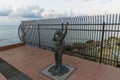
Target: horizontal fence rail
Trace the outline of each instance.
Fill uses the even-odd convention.
[[[107,15],[104,15],[90,16],[72,17],[64,18],[46,19],[36,20],[22,21],[22,22],[18,30],[19,36],[21,40],[22,41],[28,45],[30,45],[36,47],[48,49],[53,50],[54,48],[54,43],[52,40],[54,33],[57,30],[64,30],[64,26],[68,23],[68,32],[66,38],[65,37],[64,53],[67,54],[91,60],[102,63],[118,67],[120,64],[120,14],[111,14]]]

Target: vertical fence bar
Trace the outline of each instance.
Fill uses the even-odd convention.
[[[29,27],[31,31],[30,38],[28,35],[29,42],[27,43],[31,43],[30,45],[32,45],[32,44],[32,40],[34,32],[33,25],[31,25],[33,24],[29,25]]]
[[[93,58],[95,62],[96,60],[96,50],[97,49],[93,48]],[[94,24],[95,24],[93,27],[93,30],[97,29],[96,28],[95,29],[96,25],[96,16],[94,16],[93,23]],[[96,33],[95,35],[95,31],[92,31],[93,37],[94,44],[96,41],[95,38]],[[96,44],[93,45],[93,47],[96,47]]]
[[[33,32],[32,36],[31,34],[32,37],[30,42],[33,43],[30,45],[34,46],[33,42],[35,33],[34,24],[30,24],[32,25],[30,26]]]
[[[108,29],[108,38],[109,38],[109,36],[111,36],[111,33],[113,33],[110,31],[111,30],[111,25],[108,25],[112,23],[112,17],[111,14],[108,17],[109,17],[108,22],[109,23],[107,26]],[[107,46],[109,47],[109,42],[107,42]],[[110,60],[108,60],[108,64],[110,64]],[[108,56],[108,59],[110,59],[110,56]],[[110,50],[107,52],[110,53]],[[111,32],[111,33],[110,32]]]
[[[64,29],[64,25],[65,24],[61,23],[62,32]]]
[[[36,31],[36,27],[34,23],[32,29],[34,29],[34,31],[32,43],[35,48],[35,43]]]
[[[97,16],[95,16],[95,20],[94,23],[96,24],[94,29],[95,29],[95,33],[94,31],[95,36],[94,39],[96,43],[95,46],[97,50],[97,54],[95,51],[95,61],[97,61],[98,54],[97,56],[98,52],[98,45],[97,45],[98,33],[96,30],[98,30],[99,29],[97,24],[98,23],[97,19]],[[97,22],[97,23],[96,23],[96,22]]]
[[[119,58],[120,55],[119,52],[120,54],[120,49],[118,49],[118,54],[115,55],[117,59],[116,58],[117,64],[117,66],[120,66],[119,62],[120,58],[119,60],[120,56]],[[120,28],[119,29],[120,25],[119,27],[120,23],[120,14],[118,14],[118,25],[119,23],[118,27],[117,31],[118,29],[117,36],[119,36]],[[118,44],[119,46],[120,44],[120,40]]]
[[[82,29],[84,29],[84,27],[86,25],[83,25],[84,24],[86,24],[84,22],[85,22],[85,18],[84,17],[80,17],[81,20],[79,20],[83,22],[80,23],[81,24],[83,24],[79,26],[81,27],[79,28]],[[85,37],[82,36],[85,34],[83,34],[84,30],[83,31],[81,30],[80,30],[80,35],[81,33],[80,38],[80,43],[82,42],[83,43],[83,40],[81,40]],[[82,44],[79,44],[82,46],[82,49],[84,45]],[[80,51],[81,55],[83,54],[82,50],[81,53]]]
[[[93,35],[92,34],[92,27],[95,25],[91,25],[89,28],[89,34],[90,36],[88,41],[89,43],[88,42],[89,48],[88,52],[89,50],[88,54],[89,52],[88,56],[90,53],[90,57],[93,57],[92,49],[91,44],[91,40]],[[90,24],[93,24],[93,20],[94,16],[90,16]],[[89,40],[90,40],[90,41],[89,42]]]
[[[38,44],[39,42],[38,47],[41,48],[41,43],[40,32],[40,25],[38,23],[38,41],[39,39]]]
[[[115,39],[113,43],[113,49],[111,57],[112,55],[112,66],[116,66],[116,60],[114,56],[116,53],[117,55],[117,48],[116,44],[117,46],[118,36],[116,36],[117,31],[116,33],[116,31],[117,27],[116,29],[117,25],[116,24],[118,19],[117,16],[119,15],[115,14],[117,15],[113,15],[115,16],[115,20],[114,21],[115,25],[112,27],[114,27],[113,30],[115,30],[113,36],[114,34]]]
[[[36,23],[37,28],[36,26],[37,30],[37,43],[36,41],[37,44],[38,49],[39,47],[39,36],[38,32],[39,34],[38,28],[38,24]]]
[[[39,38],[38,31],[39,33],[38,28],[38,24],[36,22],[36,24],[37,32],[36,30],[37,34],[37,38],[36,42],[38,49],[39,47]]]
[[[103,20],[103,22],[102,33],[101,44],[100,57],[100,64],[102,61],[102,55],[103,45],[104,35],[105,23]],[[104,15],[103,18],[104,19]]]
[[[38,44],[37,43],[37,28],[38,30],[36,23],[35,26],[35,38],[34,43],[36,48]]]
[[[112,27],[111,30],[113,30],[113,31],[111,31],[111,38],[115,36],[113,36],[114,32],[113,32],[115,28],[114,21],[115,21],[115,15],[114,14],[112,15],[112,26],[111,26]],[[109,60],[110,60],[110,65],[112,65],[112,63],[113,61],[112,61],[112,56],[114,56],[112,55],[113,53],[110,54],[110,59]],[[110,43],[110,46],[112,48],[112,52],[113,52],[113,48],[112,48],[112,45],[114,45],[114,42],[113,42],[114,40],[113,41],[111,40],[110,42],[112,43]],[[112,42],[113,42],[113,43]]]
[[[30,29],[27,31],[26,37],[27,41],[26,39],[26,43],[29,43],[31,38],[31,36],[30,36],[32,33],[32,28],[31,30],[30,25],[28,25],[26,26]],[[29,40],[28,41],[28,39],[29,39]]]
[[[109,31],[106,31],[110,29],[108,25],[107,24],[105,28],[106,32],[105,30],[106,35],[105,36],[104,35],[105,39],[104,43],[106,44],[104,44],[106,48],[106,52],[109,53],[110,50],[109,49],[108,44],[109,46],[107,39],[109,37],[109,33],[108,35]],[[107,62],[104,64],[109,64],[109,59],[108,61],[109,57],[107,55],[105,56],[106,60],[105,62]],[[108,15],[106,15],[106,24],[110,23],[109,22]]]

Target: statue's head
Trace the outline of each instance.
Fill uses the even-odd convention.
[[[56,30],[56,34],[60,35],[64,33],[63,32],[62,30],[58,30],[57,32]]]

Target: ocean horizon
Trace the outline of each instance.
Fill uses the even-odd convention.
[[[69,31],[68,29],[68,33],[65,40],[66,40],[66,43],[70,44],[74,42],[74,41],[77,42],[81,42],[83,43],[89,40],[101,41],[102,30],[101,32],[96,31],[88,31],[90,32],[86,31],[80,31],[82,30],[78,31],[79,30],[75,31],[77,30]],[[0,46],[4,46],[13,44],[21,42],[18,35],[18,29],[19,25],[0,25]],[[43,44],[44,43],[45,45],[45,41],[47,42],[48,42],[47,45],[48,45],[49,42],[49,46],[50,45],[54,44],[53,43],[52,39],[53,35],[56,30],[51,30],[47,31],[49,30],[45,31],[47,30],[42,30],[41,33],[41,35],[43,34],[45,35],[41,36],[41,43]],[[111,32],[107,31],[109,32],[104,32],[104,39],[108,39],[110,37],[114,37],[112,36],[116,37],[120,37],[120,36],[119,32]],[[118,27],[117,25],[115,29],[112,29],[108,27],[108,29],[106,26],[105,30],[116,30],[116,29],[118,30],[117,26]],[[31,36],[26,37],[28,38]],[[46,41],[46,40],[50,40],[48,41]],[[31,34],[31,29],[30,32]],[[85,29],[87,29],[86,27]],[[94,28],[92,29],[94,30]],[[38,39],[37,37],[36,39]],[[47,34],[48,33],[50,34]],[[46,36],[48,37],[45,37]]]
[[[0,46],[4,46],[13,44],[21,42],[18,36],[18,29],[19,25],[0,25]]]

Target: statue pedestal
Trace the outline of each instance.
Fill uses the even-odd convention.
[[[55,65],[51,66],[48,70],[49,73],[50,71],[51,75],[56,76],[61,76],[69,72],[69,71],[68,67],[67,67],[63,65],[60,67],[59,67]]]
[[[64,65],[64,68],[67,68],[69,71],[68,72],[64,74],[59,76],[57,75],[52,75],[50,71],[49,73],[49,71],[52,66],[53,68],[55,64],[53,64],[49,66],[40,72],[41,73],[45,75],[54,80],[64,80],[68,78],[72,73],[72,72],[76,69],[72,67],[67,65]]]

